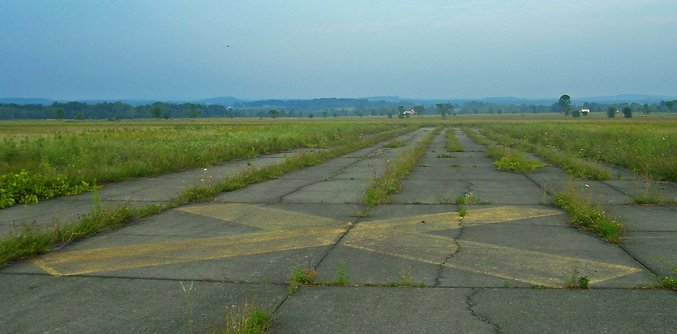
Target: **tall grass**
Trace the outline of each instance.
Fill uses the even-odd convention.
[[[445,132],[446,147],[448,151],[453,152],[463,152],[464,150],[463,146],[460,144],[453,128],[448,128]]]
[[[194,123],[185,121],[162,124],[140,122],[117,126],[101,122],[67,132],[57,130],[60,123],[50,122],[36,123],[46,131],[41,135],[33,134],[22,136],[15,128],[25,129],[24,124],[0,123],[0,133],[5,132],[3,142],[0,146],[0,199],[5,197],[14,199],[0,202],[0,207],[7,206],[17,203],[31,203],[41,199],[89,190],[94,183],[100,184],[218,164],[231,160],[301,148],[326,149],[359,140],[363,136],[386,131],[408,125],[392,123],[322,122],[299,122],[237,123],[215,122]],[[50,184],[58,184],[64,191],[51,193],[47,191],[25,195],[24,187],[16,191],[16,175],[23,175],[22,182],[34,189],[51,188]],[[45,123],[56,128],[48,128]]]
[[[670,120],[662,122],[643,122],[629,123],[605,122],[505,122],[479,125],[483,128],[496,133],[501,133],[521,141],[566,153],[581,158],[595,160],[628,168],[637,173],[650,176],[654,179],[661,180],[677,181],[677,161],[674,154],[677,150],[677,122]]]
[[[410,174],[413,169],[425,154],[428,147],[437,134],[442,130],[438,127],[424,138],[415,146],[401,153],[391,162],[386,165],[384,175],[374,180],[373,180],[364,197],[364,201],[367,206],[373,206],[387,202],[388,195],[400,191],[402,186],[401,182],[406,176]]]
[[[610,179],[611,175],[610,169],[595,163],[576,156],[576,155],[553,148],[531,143],[524,140],[520,140],[506,135],[491,127],[482,127],[482,133],[488,137],[504,145],[511,147],[517,147],[523,150],[529,151],[534,153],[543,159],[561,168],[569,174],[575,177],[583,179],[602,180],[606,180]]]

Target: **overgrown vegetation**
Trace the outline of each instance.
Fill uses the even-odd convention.
[[[177,203],[181,203],[204,200],[208,199],[221,192],[237,190],[251,184],[273,179],[277,178],[291,171],[302,168],[315,165],[334,157],[357,150],[364,147],[372,145],[405,133],[414,128],[402,128],[393,131],[383,132],[368,136],[364,136],[358,140],[344,144],[344,145],[325,150],[294,155],[285,159],[279,164],[258,168],[250,168],[236,176],[220,182],[215,182],[198,185],[186,191],[177,199]]]
[[[75,223],[63,226],[57,225],[48,230],[38,230],[28,227],[22,232],[7,239],[0,241],[0,268],[5,267],[8,262],[23,259],[27,259],[47,252],[53,248],[59,248],[66,244],[103,231],[112,229],[150,215],[159,213],[164,208],[157,205],[149,205],[141,208],[133,208],[125,206],[106,208],[98,206],[89,214],[83,217]]]
[[[494,159],[494,163],[499,170],[510,170],[522,173],[530,173],[545,166],[545,164],[540,161],[531,159],[524,155],[523,153],[516,150],[497,145],[489,145],[488,155]]]
[[[40,230],[28,227],[21,233],[4,240],[0,241],[0,269],[11,261],[30,258],[48,252],[51,248],[129,223],[142,217],[155,214],[172,206],[163,207],[154,205],[141,208],[122,206],[111,208],[103,208],[98,201],[92,212],[74,223],[63,226],[59,225],[50,230]],[[355,142],[346,143],[342,146],[327,150],[296,155],[286,159],[282,163],[258,169],[252,167],[239,175],[221,182],[199,185],[188,190],[176,199],[174,205],[178,205],[210,198],[220,192],[238,189],[257,182],[278,177],[289,171],[319,163],[327,159],[365,147],[402,134],[412,129],[406,128],[401,128],[393,131],[383,132],[363,137]]]
[[[608,180],[611,176],[610,170],[590,161],[587,161],[574,155],[554,149],[531,143],[513,138],[489,127],[483,127],[481,133],[503,145],[510,147],[517,147],[520,149],[532,152],[549,162],[560,167],[569,174],[577,178],[599,180]]]
[[[315,278],[320,274],[315,269],[311,262],[310,258],[306,256],[304,264],[297,264],[292,270],[292,272],[289,278],[289,284],[288,293],[291,294],[295,293],[301,286],[306,285],[312,285],[316,283]]]
[[[468,192],[456,198],[456,204],[459,205],[464,205],[483,204],[487,204],[487,203],[483,201],[472,192]]]
[[[460,152],[464,151],[464,149],[461,144],[460,144],[453,128],[450,128],[445,131],[445,133],[446,147],[448,151],[453,152]]]
[[[571,223],[579,227],[592,232],[611,243],[620,244],[622,241],[623,225],[607,215],[599,206],[592,204],[575,191],[571,186],[563,191],[554,195],[553,204],[565,210],[570,216]]]
[[[401,187],[401,180],[410,173],[424,155],[431,142],[441,129],[438,127],[427,135],[414,147],[403,152],[391,162],[386,165],[384,175],[372,181],[370,186],[366,193],[364,201],[367,206],[373,206],[384,203],[390,194],[400,191]]]
[[[599,161],[628,168],[641,175],[647,175],[657,180],[677,181],[677,165],[674,159],[668,156],[669,152],[677,152],[677,127],[674,120],[665,120],[661,122],[610,123],[606,122],[538,122],[507,122],[483,123],[478,126],[491,132],[504,134],[519,141],[571,155],[575,157]]]
[[[572,289],[588,289],[590,280],[589,280],[588,276],[583,276],[578,269],[574,267],[569,278],[565,281],[565,287]]]
[[[272,313],[264,309],[254,302],[247,302],[242,306],[238,307],[237,305],[226,306],[226,310],[225,321],[221,324],[213,325],[209,327],[209,332],[215,334],[260,334],[267,333],[270,329],[272,318]]]
[[[663,288],[677,291],[677,268],[673,268],[673,275],[671,276],[667,276],[659,277],[658,281],[658,285]]]
[[[356,142],[367,136],[409,126],[408,124],[394,124],[370,122],[306,122],[290,121],[282,123],[250,122],[183,122],[170,123],[142,122],[113,124],[94,122],[60,127],[44,122],[0,123],[0,137],[3,141],[0,147],[0,208],[19,203],[34,203],[39,200],[59,196],[76,194],[93,189],[95,183],[103,184],[138,177],[148,176],[219,164],[229,160],[255,157],[259,155],[298,149],[313,149],[326,150]]]

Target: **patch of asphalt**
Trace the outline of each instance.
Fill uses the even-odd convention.
[[[440,289],[357,287],[303,287],[299,292],[290,297],[276,315],[272,331],[276,333],[444,333],[452,332],[469,333],[494,333],[492,326],[474,316],[467,308],[466,299],[471,289]]]

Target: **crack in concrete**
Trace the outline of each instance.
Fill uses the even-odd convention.
[[[462,237],[464,230],[464,224],[463,226],[464,219],[462,216],[459,223],[459,233],[457,237],[452,239],[452,241],[456,247],[456,250],[452,252],[446,257],[444,259],[438,266],[438,270],[437,271],[435,280],[434,287],[438,287],[440,284],[440,280],[442,277],[443,270],[445,265],[457,254],[462,250],[461,246],[459,242],[458,242]]]
[[[473,299],[479,292],[479,288],[472,288],[472,292],[466,297],[466,303],[467,309],[471,314],[472,316],[489,325],[493,327],[495,333],[500,333],[500,327],[496,324],[492,323],[487,317],[481,314],[473,308],[478,305]]]

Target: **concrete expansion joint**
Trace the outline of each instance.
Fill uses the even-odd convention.
[[[472,316],[489,325],[492,326],[494,333],[500,333],[500,327],[492,322],[485,316],[476,311],[474,308],[477,304],[473,298],[481,291],[477,288],[472,288],[472,292],[466,296],[466,309],[470,312]]]
[[[659,273],[654,272],[651,268],[644,263],[637,257],[632,254],[627,248],[625,248],[623,244],[621,244],[617,246],[626,254],[636,262],[643,268],[647,271],[656,277],[661,276],[657,274]]]
[[[535,180],[529,175],[525,173],[526,174],[521,174],[523,175],[530,181],[538,187],[542,189],[546,194],[551,196],[555,195],[551,192],[551,189],[548,189],[547,184],[542,184]]]
[[[330,245],[328,249],[323,253],[315,264],[313,268],[318,268],[324,260],[334,249],[337,245],[339,245],[348,233],[358,224],[359,218],[355,218],[350,224],[349,226],[340,236],[334,243]]]
[[[353,162],[344,166],[329,174],[330,175],[314,182],[308,184],[302,185],[286,193],[279,196],[276,205],[284,202],[286,197],[292,194],[300,191],[308,187],[324,182],[335,179],[339,175],[349,168],[353,166],[366,159],[371,157],[371,155],[365,155],[355,159]],[[376,149],[375,152],[377,152],[381,149]]]

